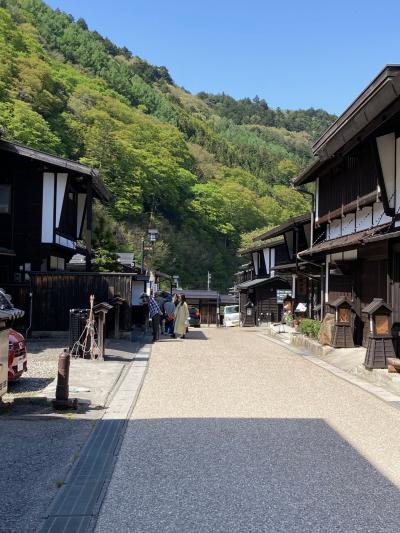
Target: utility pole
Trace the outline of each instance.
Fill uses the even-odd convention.
[[[211,274],[208,270],[207,286],[207,290],[210,291],[211,282],[211,278],[212,278]]]
[[[144,259],[145,245],[145,241],[143,236],[141,243],[141,274],[144,274]]]

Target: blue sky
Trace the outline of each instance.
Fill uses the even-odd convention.
[[[237,98],[259,96],[266,99],[270,106],[293,109],[311,107],[320,107],[337,114],[341,113],[382,68],[387,63],[400,63],[400,43],[399,39],[400,1],[342,0],[200,0],[47,0],[48,4],[70,13],[76,18],[83,17],[90,27],[153,64],[166,66],[177,84],[195,93],[203,90],[216,93],[224,92]]]

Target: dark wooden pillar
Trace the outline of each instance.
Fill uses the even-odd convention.
[[[86,269],[89,273],[91,270],[92,241],[93,217],[93,198],[92,183],[92,179],[93,178],[89,177],[87,183],[87,188],[86,211],[86,221],[87,225],[86,238]]]

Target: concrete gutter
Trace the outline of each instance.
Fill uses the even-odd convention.
[[[94,529],[99,511],[114,469],[127,424],[140,392],[147,370],[151,353],[151,346],[145,343],[138,351],[134,360],[125,366],[125,370],[120,378],[116,388],[109,399],[109,404],[101,420],[97,421],[96,425],[73,468],[69,473],[65,483],[59,491],[55,499],[44,517],[39,533],[58,533],[62,531],[72,531],[76,533],[86,533]]]

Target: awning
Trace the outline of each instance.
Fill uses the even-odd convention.
[[[277,246],[285,243],[284,239],[280,237],[277,238],[271,239],[270,239],[261,243],[258,243],[252,246],[245,249],[239,250],[238,255],[242,256],[268,248],[276,247]]]
[[[253,280],[251,280],[241,283],[236,286],[238,290],[246,290],[250,288],[264,284],[270,283],[270,284],[278,282],[281,283],[285,284],[285,286],[289,287],[289,282],[286,280],[278,276],[274,276],[274,277],[265,278],[261,278]]]
[[[314,255],[320,253],[324,253],[337,252],[349,250],[368,243],[370,239],[376,235],[380,235],[391,226],[389,224],[385,224],[383,225],[354,233],[334,239],[324,241],[299,253],[299,257]],[[389,238],[390,233],[388,233],[386,238]]]
[[[297,264],[295,263],[287,263],[285,264],[277,265],[273,267],[273,270],[278,271],[292,270],[297,268]]]
[[[2,247],[0,247],[0,255],[9,256],[15,256],[16,254],[14,250],[9,249]]]

